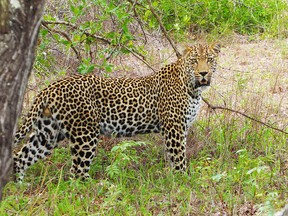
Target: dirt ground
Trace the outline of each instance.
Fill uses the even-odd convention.
[[[214,76],[211,87],[204,93],[204,97],[212,104],[228,107],[255,116],[261,116],[261,120],[269,123],[285,131],[288,125],[288,39],[276,40],[256,40],[250,41],[248,37],[240,36],[236,36],[230,38],[224,42],[220,42],[222,46],[221,52],[219,59],[218,70]],[[176,60],[176,55],[166,39],[150,34],[148,38],[148,42],[145,46],[146,52],[146,60],[156,71],[166,64]],[[125,76],[130,77],[145,76],[153,73],[153,70],[132,55],[119,55],[111,59],[111,63],[115,65],[116,69],[109,75],[115,77]],[[26,113],[32,102],[34,97],[41,88],[41,84],[45,83],[44,78],[37,76],[34,69],[32,73],[24,103],[24,113]],[[76,64],[73,60],[57,56],[54,68],[60,70],[67,68],[67,75],[76,74]],[[189,43],[176,44],[181,53]],[[54,80],[61,79],[58,75],[54,76],[48,78],[50,83]],[[102,72],[95,68],[95,74],[102,76]]]
[[[218,70],[214,76],[211,88],[203,95],[214,105],[226,106],[246,113],[257,114],[263,116],[264,120],[284,130],[288,127],[288,39],[282,40],[263,40],[251,41],[246,37],[237,36],[229,41],[224,43],[219,58],[219,63]],[[152,48],[148,49],[147,62],[156,62],[150,65],[157,70],[162,66],[168,63],[176,60],[176,56],[171,47],[167,41],[154,39],[150,44],[153,44]],[[120,57],[112,62],[120,67],[112,76],[127,76],[131,77],[147,75],[154,72],[140,61],[130,56]],[[181,51],[189,44],[177,45]]]

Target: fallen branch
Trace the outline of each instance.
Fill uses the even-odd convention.
[[[246,114],[242,112],[235,110],[234,110],[230,108],[219,106],[215,106],[210,104],[206,99],[202,98],[202,100],[209,106],[207,107],[213,110],[219,109],[229,111],[243,116],[251,120],[261,124],[267,127],[280,132],[286,134],[288,134],[288,132],[287,132],[283,130],[270,125],[257,119]]]
[[[155,11],[151,3],[151,0],[146,1],[148,2],[150,10],[157,20],[164,35],[167,39],[174,50],[176,54],[177,58],[180,58],[181,56],[180,52],[177,49],[173,43],[173,42],[170,37],[169,37],[165,27],[164,26],[160,18],[156,12]]]

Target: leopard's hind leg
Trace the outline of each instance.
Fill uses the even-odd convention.
[[[98,125],[96,125],[86,121],[85,123],[86,123],[85,127],[81,127],[73,126],[73,130],[77,131],[81,136],[74,137],[73,132],[71,133],[69,137],[72,142],[71,148],[72,160],[72,165],[70,171],[71,174],[77,178],[84,180],[90,177],[89,173],[91,162],[95,155],[98,141],[99,134],[99,130],[97,126]]]
[[[65,138],[61,132],[59,122],[51,117],[46,117],[37,119],[33,127],[28,143],[25,144],[18,153],[14,154],[14,169],[16,176],[16,182],[22,182],[25,172],[27,168],[35,163],[40,159],[44,159],[46,157],[51,153],[52,149],[56,147],[58,142]]]
[[[84,180],[90,177],[89,173],[91,162],[95,155],[100,132],[100,127],[99,120],[100,122],[100,117],[99,111],[95,105],[90,107],[92,108],[84,112],[70,112],[69,119],[64,116],[63,121],[62,130],[67,138],[71,141],[70,147],[72,159],[72,165],[70,171],[73,177],[79,178]],[[78,106],[81,107],[81,105]]]

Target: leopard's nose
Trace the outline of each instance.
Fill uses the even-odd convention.
[[[209,73],[207,72],[200,72],[199,74],[203,77]]]

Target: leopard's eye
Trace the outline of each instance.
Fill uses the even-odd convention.
[[[192,64],[196,64],[197,63],[197,59],[195,58],[191,58],[190,60]]]
[[[212,63],[214,60],[212,57],[208,57],[207,59],[207,63],[208,62]]]

